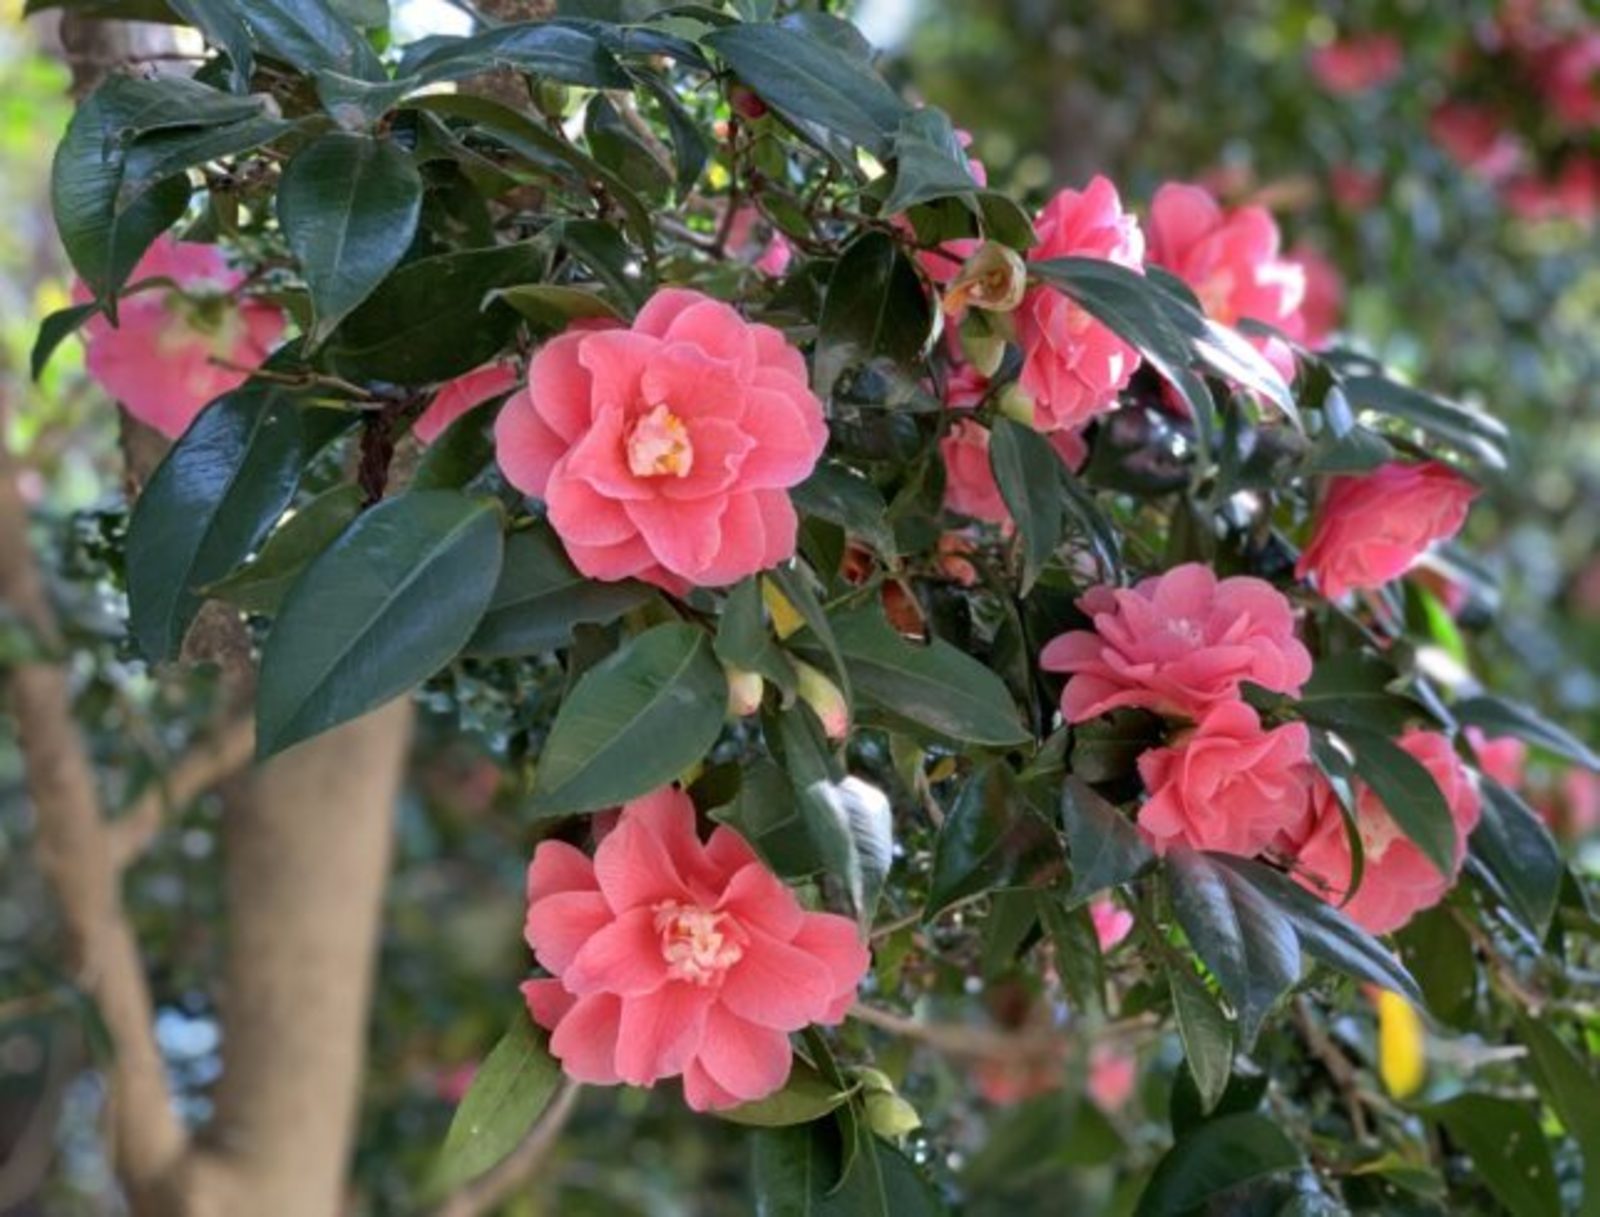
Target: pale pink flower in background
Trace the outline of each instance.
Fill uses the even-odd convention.
[[[1551,111],[1561,123],[1579,134],[1600,127],[1600,28],[1590,26],[1562,39],[1539,57],[1535,65],[1536,82]]]
[[[1563,775],[1561,787],[1562,801],[1558,828],[1564,836],[1571,840],[1581,840],[1600,829],[1600,776],[1587,769],[1574,767]]]
[[[783,233],[770,223],[757,208],[751,205],[744,205],[737,209],[729,226],[727,237],[727,247],[735,256],[769,277],[781,277],[789,267],[793,256],[793,247]]]
[[[1406,573],[1433,543],[1453,537],[1462,527],[1478,490],[1467,478],[1438,462],[1391,462],[1368,474],[1334,477],[1319,508],[1311,538],[1296,564],[1297,578],[1312,579],[1325,598],[1336,599],[1353,589],[1376,589]]]
[[[1301,311],[1306,291],[1305,272],[1297,262],[1280,255],[1281,236],[1276,222],[1264,207],[1253,205],[1225,211],[1203,187],[1182,183],[1168,183],[1157,190],[1151,205],[1149,264],[1161,267],[1189,284],[1209,318],[1231,327],[1246,318],[1273,325],[1291,339],[1300,341],[1305,331]],[[1295,370],[1293,353],[1278,339],[1256,338],[1250,339],[1287,380]]]
[[[1091,1049],[1086,1090],[1091,1099],[1101,1111],[1110,1114],[1120,1110],[1132,1097],[1137,1080],[1137,1058],[1125,1049],[1111,1045],[1097,1044]]]
[[[1403,68],[1403,53],[1399,41],[1390,34],[1362,34],[1338,39],[1314,50],[1308,58],[1311,72],[1321,86],[1330,92],[1345,95],[1359,94],[1381,86],[1394,79]]]
[[[1363,846],[1364,868],[1360,887],[1341,910],[1355,922],[1376,935],[1400,929],[1416,913],[1437,904],[1454,885],[1466,853],[1468,838],[1480,819],[1481,801],[1477,786],[1447,738],[1435,732],[1409,729],[1395,742],[1428,770],[1443,795],[1456,829],[1456,846],[1450,874],[1444,875],[1400,829],[1377,796],[1363,786],[1357,786],[1357,825]],[[1319,779],[1315,799],[1316,811],[1310,832],[1298,850],[1296,878],[1333,904],[1341,903],[1351,883],[1352,861],[1345,822],[1332,788]]]
[[[1114,407],[1117,395],[1127,384],[1141,361],[1134,349],[1054,287],[1042,286],[1030,290],[1014,316],[1024,361],[1018,387],[1034,402],[1034,425],[1042,431],[1079,427]],[[1136,271],[1143,265],[1144,237],[1135,217],[1124,211],[1114,185],[1097,175],[1083,191],[1061,190],[1041,211],[1035,222],[1039,243],[1027,253],[1031,262],[1070,256],[1103,259]]]
[[[1600,214],[1600,158],[1572,153],[1553,177],[1526,174],[1513,177],[1502,186],[1501,196],[1507,207],[1521,219],[1532,221],[1560,219],[1591,225]]]
[[[940,442],[940,450],[946,471],[944,506],[948,510],[991,523],[1010,525],[1012,518],[1002,496],[990,464],[990,432],[980,424],[967,418],[956,422]]]
[[[1091,902],[1089,909],[1098,943],[1102,951],[1109,951],[1126,939],[1134,924],[1133,914],[1108,898],[1102,898]]]
[[[1522,740],[1511,736],[1489,737],[1478,727],[1468,726],[1465,733],[1472,746],[1482,773],[1510,790],[1518,790],[1523,784],[1528,747]]]
[[[1194,729],[1178,733],[1170,746],[1146,751],[1138,758],[1138,770],[1149,795],[1137,817],[1138,826],[1158,853],[1177,845],[1250,857],[1279,842],[1297,840],[1306,830],[1311,811],[1310,737],[1306,725],[1296,722],[1263,731],[1257,712],[1243,701],[1229,701],[1209,709]]]
[[[657,291],[628,329],[565,332],[542,347],[530,362],[527,386],[512,396],[496,420],[498,464],[514,487],[545,502],[551,524],[580,572],[601,580],[639,577],[677,593],[691,586],[721,586],[785,560],[794,553],[798,520],[787,490],[810,475],[828,439],[821,404],[810,389],[804,359],[775,328],[745,321],[731,306],[691,290],[668,288]]]
[[[1059,1061],[1021,1061],[997,1057],[984,1057],[976,1063],[972,1075],[978,1092],[987,1102],[996,1106],[1013,1106],[1059,1089],[1065,1081],[1065,1069]]]
[[[1287,258],[1301,267],[1305,283],[1305,294],[1301,309],[1303,343],[1314,350],[1323,347],[1338,329],[1342,321],[1344,301],[1344,279],[1330,259],[1314,246],[1301,242],[1289,251]]]
[[[495,362],[480,367],[442,385],[413,427],[413,434],[424,444],[432,444],[457,420],[474,408],[511,391],[517,384],[517,369],[511,362]]]
[[[529,980],[522,988],[533,1020],[551,1031],[550,1048],[570,1078],[587,1084],[645,1086],[682,1074],[686,1101],[696,1110],[722,1109],[764,1097],[782,1087],[793,1063],[789,1033],[815,1023],[833,1024],[843,1020],[870,959],[852,920],[832,914],[807,912],[734,830],[719,826],[705,843],[696,834],[694,807],[682,790],[667,788],[628,803],[591,858],[566,843],[548,840],[537,847],[528,875],[527,941],[550,978]]]
[[[146,279],[169,278],[176,287],[153,287],[119,298],[117,327],[99,313],[82,327],[87,373],[134,417],[173,439],[182,434],[205,405],[242,384],[283,336],[285,315],[275,306],[253,297],[233,298],[245,276],[228,266],[220,248],[162,236],[149,248],[128,279],[130,287]],[[82,304],[93,297],[81,283],[75,287],[74,300]]]
[[[1046,645],[1039,659],[1044,670],[1069,674],[1060,708],[1069,724],[1085,721],[1120,707],[1141,707],[1161,713],[1197,719],[1216,704],[1237,700],[1241,683],[1248,681],[1277,692],[1296,695],[1311,673],[1311,655],[1295,635],[1294,613],[1289,601],[1266,581],[1241,575],[1220,580],[1208,566],[1190,562],[1125,589],[1103,586],[1092,589],[1079,600],[1079,607],[1093,618],[1093,629],[1063,633]]]
[[[1525,152],[1520,140],[1508,130],[1500,116],[1489,107],[1451,100],[1436,107],[1430,117],[1428,127],[1431,138],[1463,169],[1489,182],[1504,181],[1524,164]]]
[[[1383,181],[1381,174],[1350,164],[1336,164],[1330,170],[1330,191],[1336,203],[1347,211],[1361,212],[1377,204],[1382,197]]]

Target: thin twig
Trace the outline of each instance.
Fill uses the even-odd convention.
[[[1354,1065],[1318,1022],[1305,998],[1296,997],[1291,1007],[1292,1016],[1304,1042],[1326,1071],[1341,1094],[1356,1141],[1365,1141],[1370,1133],[1358,1074]]]
[[[230,721],[200,741],[177,760],[155,786],[138,797],[122,815],[106,826],[114,865],[125,868],[143,852],[158,833],[164,817],[170,810],[181,808],[250,762],[255,746],[254,720],[249,715]]]
[[[1073,1032],[1047,1027],[1017,1032],[1009,1032],[961,1024],[924,1022],[859,1001],[850,1011],[850,1017],[895,1035],[917,1041],[948,1055],[974,1059],[1029,1062],[1060,1059],[1073,1048]],[[1095,1043],[1144,1038],[1158,1026],[1153,1015],[1141,1015],[1093,1027],[1092,1035]]]
[[[481,1217],[495,1209],[519,1190],[528,1185],[559,1137],[574,1110],[581,1088],[578,1084],[563,1079],[549,1106],[517,1146],[495,1166],[446,1199],[434,1212],[432,1217]]]

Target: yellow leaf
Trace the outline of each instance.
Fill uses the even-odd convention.
[[[1426,1072],[1425,1036],[1422,1021],[1413,1006],[1399,994],[1389,991],[1379,991],[1375,996],[1378,1020],[1379,1073],[1386,1090],[1395,1098],[1404,1099],[1414,1095],[1422,1086]]]

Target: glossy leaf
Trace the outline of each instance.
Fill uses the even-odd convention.
[[[366,37],[347,18],[325,0],[223,0],[235,6],[254,35],[261,51],[309,74],[326,70],[362,80],[379,81],[386,79],[385,69]]]
[[[1202,1114],[1209,1114],[1216,1108],[1227,1088],[1232,1071],[1233,1053],[1233,1031],[1228,1019],[1203,981],[1190,967],[1170,962],[1165,969],[1171,992],[1174,1012],[1188,1067],[1199,1097]]]
[[[999,888],[1036,885],[1061,866],[1061,852],[1054,828],[1036,813],[1022,793],[1008,764],[998,760],[977,771],[965,784],[939,831],[924,916],[930,919],[954,903],[978,893]]]
[[[282,230],[308,284],[316,317],[310,336],[313,345],[320,343],[343,318],[368,297],[404,256],[415,233],[422,205],[423,182],[411,157],[391,141],[342,132],[324,135],[302,148],[284,169],[277,195],[277,213]]]
[[[546,1033],[535,1025],[525,1012],[519,1010],[510,1028],[483,1061],[453,1117],[431,1179],[431,1190],[442,1195],[483,1174],[506,1157],[519,1143],[550,1102],[562,1077],[559,1064],[549,1053]]]
[[[1062,785],[1061,812],[1072,869],[1071,902],[1085,901],[1100,891],[1129,882],[1145,871],[1156,859],[1132,819],[1097,793],[1078,776],[1068,776]]]
[[[861,1125],[857,1126],[858,1145],[846,1168],[838,1131],[828,1122],[759,1131],[752,1136],[752,1174],[760,1217],[931,1217],[946,1210],[921,1173],[898,1151]]]
[[[1393,821],[1444,876],[1455,873],[1456,827],[1445,798],[1429,771],[1396,743],[1375,731],[1346,726],[1338,734],[1352,748],[1354,772],[1382,803]]]
[[[290,589],[263,648],[257,694],[258,755],[264,758],[387,702],[433,675],[459,653],[488,605],[501,565],[503,543],[498,505],[449,491],[412,491],[368,510],[308,567]]]
[[[717,1116],[733,1123],[762,1128],[776,1128],[804,1124],[819,1120],[849,1100],[850,1092],[839,1090],[803,1061],[796,1060],[786,1084],[777,1092],[765,1098],[716,1112]]]
[[[332,488],[298,509],[271,533],[252,562],[205,589],[208,595],[223,599],[249,612],[271,615],[277,612],[286,594],[308,563],[325,549],[343,532],[361,508],[363,495],[359,487],[347,484]]]
[[[1544,1021],[1519,1013],[1516,1019],[1518,1035],[1528,1049],[1532,1074],[1548,1104],[1561,1121],[1566,1131],[1577,1143],[1583,1158],[1582,1200],[1576,1212],[1581,1217],[1597,1217],[1600,1213],[1600,1121],[1595,1118],[1600,1109],[1600,1077],[1596,1077],[1591,1058],[1584,1059]]]
[[[559,22],[540,21],[503,24],[468,37],[442,35],[423,39],[407,47],[396,74],[416,77],[427,82],[458,80],[484,72],[491,65],[505,66],[539,78],[598,89],[626,88],[632,82],[595,32]]]
[[[1510,901],[1512,911],[1536,938],[1543,939],[1554,913],[1565,867],[1558,847],[1541,819],[1517,794],[1490,778],[1481,781],[1482,817],[1471,838],[1471,849],[1483,860]]]
[[[1193,1129],[1173,1146],[1158,1164],[1134,1210],[1135,1217],[1181,1217],[1231,1189],[1264,1177],[1298,1169],[1302,1163],[1301,1154],[1276,1121],[1259,1114],[1236,1114],[1204,1122]]]
[[[1060,459],[1040,432],[1006,418],[998,418],[992,428],[989,455],[994,476],[1023,540],[1023,568],[1019,592],[1025,597],[1060,543],[1065,526],[1066,500],[1061,487],[1063,467]]]
[[[1456,703],[1451,709],[1460,723],[1480,727],[1488,737],[1513,736],[1523,739],[1535,747],[1600,773],[1600,755],[1578,738],[1525,705],[1489,695],[1479,695]]]
[[[895,240],[882,232],[868,232],[853,241],[836,263],[829,281],[820,318],[813,376],[818,394],[827,397],[845,369],[881,357],[902,365],[915,361],[930,338],[934,310],[915,267]]]
[[[682,623],[657,626],[629,640],[616,652],[584,673],[562,704],[538,759],[533,808],[541,816],[594,811],[614,806],[667,785],[704,757],[720,733],[727,697],[726,680],[713,655],[710,638],[703,630]]]
[[[1546,1139],[1531,1109],[1525,1104],[1481,1094],[1466,1093],[1424,1109],[1424,1114],[1443,1127],[1453,1142],[1468,1154],[1479,1176],[1512,1217],[1557,1217],[1561,1212],[1559,1190]]]
[[[507,540],[502,571],[487,608],[465,649],[471,654],[486,657],[508,657],[543,654],[570,644],[574,627],[582,624],[605,625],[651,599],[653,589],[636,581],[601,582],[587,578],[575,570],[548,524],[540,524],[512,534]]]
[[[203,589],[232,572],[261,541],[292,498],[299,479],[305,443],[300,406],[288,392],[271,386],[249,385],[223,397],[204,409],[166,456],[141,494],[130,521],[127,547],[130,630],[141,652],[153,661],[174,657],[203,600]]]

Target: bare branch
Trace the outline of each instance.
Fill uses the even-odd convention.
[[[253,718],[245,717],[229,721],[185,752],[155,785],[133,802],[126,811],[108,825],[112,858],[118,868],[127,868],[149,845],[159,831],[166,813],[182,808],[251,762],[255,744]]]
[[[434,1212],[433,1217],[480,1217],[493,1211],[521,1188],[529,1184],[560,1135],[572,1113],[581,1089],[578,1084],[563,1080],[550,1105],[517,1146],[501,1162],[448,1198]]]

